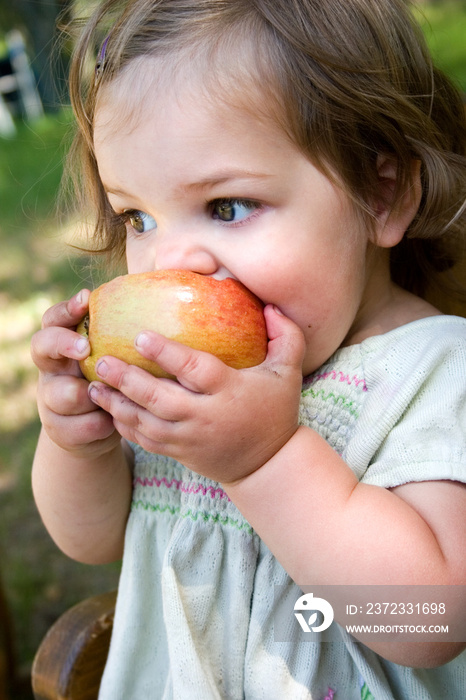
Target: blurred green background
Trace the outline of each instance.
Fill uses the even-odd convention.
[[[25,38],[32,69],[37,79],[44,115],[32,120],[13,110],[15,133],[0,139],[0,368],[0,574],[8,607],[12,616],[15,663],[19,680],[11,695],[14,700],[31,698],[28,677],[33,656],[42,637],[59,614],[79,600],[93,593],[116,588],[119,566],[91,567],[72,562],[59,552],[46,533],[33,503],[30,484],[30,469],[39,428],[35,404],[36,371],[30,359],[29,346],[31,335],[39,327],[42,314],[50,305],[71,295],[83,286],[93,286],[87,258],[78,255],[69,244],[76,240],[78,222],[63,219],[57,212],[55,206],[64,153],[70,138],[71,115],[63,97],[67,58],[64,50],[58,57],[53,53],[56,37],[54,26],[59,12],[72,12],[77,5],[69,0],[18,0],[14,3],[0,0],[0,62],[6,50],[5,35],[13,28],[19,28]],[[466,94],[466,1],[460,0],[417,2],[416,15],[423,28],[437,63],[453,77],[462,91]]]

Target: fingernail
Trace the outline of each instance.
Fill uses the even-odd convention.
[[[282,316],[284,315],[278,307],[274,305],[274,310],[278,315]]]
[[[136,336],[135,341],[135,345],[140,347],[144,347],[148,345],[150,341],[149,337],[145,332],[141,332]]]
[[[91,400],[95,403],[98,403],[99,394],[99,390],[98,385],[94,384],[96,383],[91,383],[88,388],[88,395]]]
[[[103,378],[107,377],[108,372],[108,368],[109,370],[107,363],[103,360],[99,360],[99,361],[96,365],[96,371],[99,376]]]
[[[75,299],[76,303],[79,305],[86,305],[87,301],[87,296],[89,292],[90,291],[86,289],[82,289],[76,294]],[[86,299],[84,298],[86,295]]]
[[[79,354],[83,353],[88,349],[89,345],[89,344],[88,340],[84,337],[80,337],[80,338],[76,340],[74,344],[75,348]]]

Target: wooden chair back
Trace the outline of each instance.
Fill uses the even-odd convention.
[[[42,642],[36,655],[32,670],[32,684],[35,700],[97,700],[102,675],[108,654],[116,599],[116,591],[88,598],[65,612],[51,628]]]

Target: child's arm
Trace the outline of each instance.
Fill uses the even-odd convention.
[[[282,449],[264,466],[235,484],[223,484],[227,493],[294,580],[301,585],[323,584],[368,585],[465,585],[466,579],[466,485],[455,482],[424,482],[407,484],[391,490],[359,483],[350,469],[323,439],[309,428],[301,427]],[[453,658],[465,648],[466,644],[430,643],[377,643],[368,645],[375,651],[391,661],[417,667],[441,665]],[[464,609],[465,600],[457,600],[450,603],[450,614],[455,617],[454,603]]]
[[[230,496],[251,524],[271,548],[294,580],[303,584],[416,584],[457,585],[466,583],[465,537],[466,533],[466,485],[457,482],[439,481],[412,483],[390,490],[358,482],[352,471],[323,438],[310,428],[300,427],[286,445],[260,469],[233,484],[224,484]]]
[[[33,360],[39,369],[38,406],[43,427],[35,455],[32,478],[35,499],[45,525],[58,546],[69,556],[86,563],[102,563],[121,558],[124,532],[131,496],[131,470],[129,450],[124,448],[110,416],[95,406],[88,398],[88,384],[79,371],[78,360],[88,355],[89,348],[75,331],[75,326],[87,311],[88,292],[84,291],[69,301],[58,304],[44,314],[43,327],[33,338],[31,349]]]

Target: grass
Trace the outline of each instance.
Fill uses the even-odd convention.
[[[18,134],[11,140],[0,139],[0,238],[2,254],[0,260],[0,434],[0,573],[13,614],[16,649],[20,666],[27,671],[41,638],[59,614],[87,595],[117,587],[118,566],[88,567],[71,561],[59,552],[46,533],[33,503],[30,482],[30,469],[39,429],[35,400],[36,371],[30,359],[29,348],[31,335],[39,327],[42,314],[52,304],[71,295],[84,285],[93,285],[87,278],[85,258],[82,263],[66,244],[75,235],[72,223],[60,227],[54,207],[69,130],[70,116],[65,112],[32,125],[18,124]],[[466,93],[466,2],[452,1],[420,3],[421,22],[438,63],[446,69]],[[24,700],[17,692],[14,700]]]
[[[58,226],[54,203],[62,170],[62,161],[69,130],[69,116],[65,112],[57,117],[47,117],[33,125],[19,124],[16,136],[10,140],[0,139],[0,237],[2,254],[0,260],[0,447],[0,574],[12,612],[18,665],[27,674],[39,642],[58,615],[76,602],[95,592],[101,592],[117,587],[118,566],[88,567],[69,560],[52,543],[42,524],[33,502],[30,483],[30,470],[39,428],[35,399],[37,373],[30,358],[29,347],[32,334],[39,328],[42,314],[52,304],[69,297],[81,287],[90,285],[86,272],[86,259],[81,264],[67,244],[74,236],[74,225]],[[26,690],[21,699],[31,697]],[[13,696],[19,700],[19,689]]]
[[[451,76],[462,92],[466,94],[466,0],[438,0],[430,2],[420,2],[417,7],[415,15],[422,27],[436,64]]]

